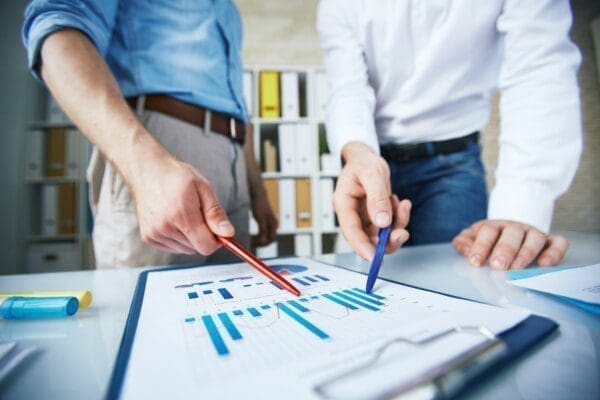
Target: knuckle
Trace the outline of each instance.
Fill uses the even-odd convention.
[[[223,208],[218,204],[213,204],[211,205],[205,209],[205,215],[208,217],[221,217],[226,216],[226,214]]]
[[[533,248],[529,247],[522,247],[520,251],[520,256],[527,260],[531,260],[532,259],[537,255],[535,250]]]

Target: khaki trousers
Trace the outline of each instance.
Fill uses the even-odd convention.
[[[133,267],[138,266],[217,262],[235,260],[234,256],[224,249],[220,249],[211,256],[175,254],[166,253],[143,242],[140,236],[134,199],[120,174],[109,163],[105,162],[98,150],[94,149],[88,169],[88,178],[90,190],[90,201],[94,217],[93,242],[97,268]],[[242,148],[239,144],[235,144],[223,135],[211,132],[209,126],[201,128],[158,112],[138,109],[138,115],[145,126],[170,153],[193,166],[212,183],[218,199],[228,215],[236,231],[236,237],[243,245],[248,245],[249,197],[244,155]]]

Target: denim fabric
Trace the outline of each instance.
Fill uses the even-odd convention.
[[[111,0],[32,0],[26,10],[23,31],[23,39],[28,51],[29,67],[39,79],[40,49],[45,38],[58,29],[71,28],[80,30],[90,38],[113,72],[125,97],[154,93],[164,93],[180,100],[231,115],[243,121],[248,120],[243,98],[241,47],[242,43],[242,22],[235,4],[230,0],[131,0],[127,1]]]
[[[465,150],[450,154],[440,155],[404,162],[388,161],[391,172],[392,191],[401,199],[409,199],[413,204],[408,230],[410,237],[406,245],[417,245],[451,241],[460,231],[477,221],[487,217],[487,193],[484,168],[481,161],[479,145],[473,142],[468,144]]]

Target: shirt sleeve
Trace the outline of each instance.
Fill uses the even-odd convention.
[[[326,119],[328,144],[332,153],[339,156],[344,145],[352,141],[359,141],[367,144],[379,154],[379,146],[374,123],[375,93],[368,80],[367,66],[359,33],[359,22],[352,7],[353,3],[346,0],[323,0],[319,2],[317,17],[317,27],[324,58],[330,90]]]
[[[496,183],[490,197],[488,218],[514,220],[526,223],[546,232],[550,229],[555,200],[569,187],[577,168],[582,148],[582,133],[577,73],[581,60],[579,50],[570,40],[568,34],[571,24],[571,15],[568,0],[507,0],[497,23],[497,28],[504,41],[503,61],[500,72],[499,87],[501,91],[500,110],[500,149],[498,165],[495,175]]]
[[[100,1],[86,0],[33,0],[26,9],[22,35],[23,41],[27,50],[28,62],[29,67],[34,75],[41,80],[40,69],[41,64],[40,53],[41,47],[44,41],[49,35],[58,30],[68,28],[76,29],[87,35],[103,57],[108,47],[117,11],[119,0],[104,0]]]

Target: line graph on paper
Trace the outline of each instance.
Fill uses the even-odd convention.
[[[428,303],[417,307],[419,300],[398,297],[391,289],[368,294],[363,290],[364,276],[346,271],[324,268],[319,264],[280,264],[271,266],[296,284],[302,291],[302,296],[294,298],[277,285],[257,274],[250,273],[239,275],[216,274],[212,276],[202,275],[202,279],[196,279],[192,276],[174,283],[173,290],[185,310],[180,319],[180,327],[184,336],[187,350],[192,360],[212,360],[193,365],[204,378],[211,377],[217,379],[228,374],[247,370],[268,369],[290,360],[306,359],[313,355],[332,353],[353,346],[370,342],[375,329],[386,330],[388,324],[398,320],[398,315],[414,319],[416,313],[427,315],[442,310],[435,310]],[[403,303],[409,308],[399,306]]]

